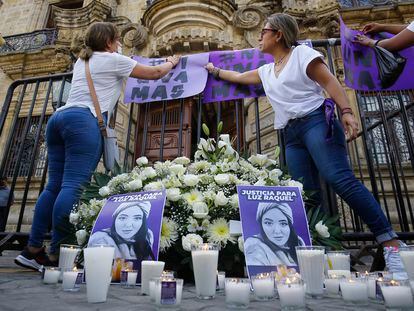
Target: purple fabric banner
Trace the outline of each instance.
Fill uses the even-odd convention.
[[[102,244],[115,247],[115,254],[114,271],[118,269],[117,265],[138,270],[140,270],[142,260],[158,260],[159,246],[163,213],[166,198],[165,191],[150,191],[146,192],[132,193],[111,196],[107,200],[100,212],[93,227],[87,246]],[[147,252],[144,254],[138,253],[138,249]],[[119,281],[113,274],[113,282]],[[140,274],[137,280],[140,281]]]
[[[345,84],[352,89],[363,91],[399,90],[414,89],[414,81],[412,73],[414,66],[414,48],[408,48],[398,52],[393,52],[394,56],[405,60],[404,70],[400,73],[396,73],[395,80],[393,78],[391,83],[383,78],[379,73],[377,59],[374,48],[363,46],[357,43],[352,42],[356,34],[361,34],[361,31],[352,30],[347,27],[341,19],[341,40],[342,54],[344,66],[345,78]],[[375,39],[388,38],[393,36],[387,33],[381,33],[375,36]]]
[[[189,97],[201,93],[205,86],[207,79],[208,73],[203,67],[208,63],[209,53],[201,53],[181,57],[179,64],[169,73],[161,79],[157,80],[146,80],[130,78],[127,81],[124,98],[124,103],[139,103],[152,102],[164,100],[170,100]],[[165,62],[165,58],[148,58],[137,56],[132,57],[139,63],[145,65],[154,66]]]
[[[265,272],[276,271],[276,265],[281,264],[298,269],[295,246],[306,245],[311,245],[311,239],[307,220],[303,202],[299,188],[295,187],[270,186],[237,186],[244,244],[244,252],[249,276]]]

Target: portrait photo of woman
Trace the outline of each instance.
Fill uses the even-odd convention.
[[[256,266],[275,266],[282,264],[289,266],[297,266],[297,259],[295,246],[300,246],[305,244],[301,237],[298,236],[293,226],[293,220],[292,209],[287,203],[267,202],[260,202],[257,209],[256,220],[261,231],[257,234],[249,237],[245,240],[244,247],[246,258],[246,264]]]
[[[102,244],[113,246],[115,249],[115,258],[121,258],[127,260],[136,260],[138,261],[155,259],[152,249],[154,241],[154,236],[152,231],[148,227],[147,219],[151,209],[151,203],[146,200],[141,202],[131,202],[121,203],[112,214],[112,223],[110,228],[103,229],[92,234],[89,241],[88,246],[92,246]]]

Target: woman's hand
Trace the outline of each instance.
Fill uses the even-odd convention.
[[[362,34],[358,34],[354,37],[354,41],[352,42],[355,42],[365,46],[372,47],[374,46],[377,40],[374,40]]]
[[[369,23],[364,26],[363,30],[362,30],[364,34],[373,34],[384,31],[382,29],[383,25],[378,23],[372,22],[374,23]]]
[[[209,62],[208,64],[203,67],[211,74],[213,71],[215,67],[213,64],[214,63]]]
[[[358,134],[358,123],[355,118],[353,114],[349,113],[344,113],[346,114],[343,114],[341,119],[343,127],[344,127],[346,137],[352,140],[356,138]]]
[[[172,56],[167,57],[166,62],[170,62],[173,66],[171,67],[173,68],[179,63],[180,57],[181,56],[174,55]]]

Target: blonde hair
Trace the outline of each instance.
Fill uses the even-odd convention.
[[[85,36],[84,43],[80,52],[79,57],[84,60],[88,60],[92,55],[94,51],[105,51],[107,47],[108,43],[113,42],[119,37],[119,33],[115,25],[111,23],[107,22],[96,22],[88,27]]]
[[[283,13],[275,13],[268,17],[267,21],[270,25],[272,29],[281,31],[283,36],[283,41],[284,45],[288,48],[297,45],[297,41],[299,33],[299,28],[297,23],[295,19],[291,16],[287,14]]]

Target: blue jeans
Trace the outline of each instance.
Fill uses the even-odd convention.
[[[62,229],[70,225],[64,222],[64,218],[69,216],[74,204],[78,202],[83,188],[90,180],[92,174],[96,168],[102,153],[102,139],[97,120],[87,108],[72,107],[65,110],[55,112],[49,120],[46,129],[46,138],[48,154],[48,181],[47,185],[37,201],[28,246],[42,247],[44,236],[52,225],[52,239],[49,253],[57,253],[59,243],[68,234]]]
[[[302,177],[305,190],[320,192],[319,173],[322,177],[335,191],[362,219],[367,224],[379,243],[393,239],[397,237],[379,204],[365,186],[354,176],[347,159],[346,143],[343,128],[339,121],[335,118],[334,131],[334,136],[331,142],[326,142],[325,138],[327,130],[327,126],[324,113],[322,107],[302,118],[291,120],[285,128],[286,142],[286,157],[289,172],[293,179],[299,180]],[[320,199],[320,195],[316,195],[316,199]]]

